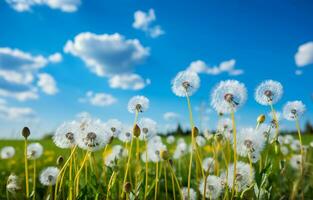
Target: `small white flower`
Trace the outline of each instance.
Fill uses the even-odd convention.
[[[121,122],[119,120],[115,119],[112,119],[108,120],[105,124],[105,126],[106,132],[111,133],[114,138],[118,137],[118,136],[122,131],[123,126]]]
[[[40,158],[43,153],[43,146],[39,143],[32,143],[27,146],[27,158],[31,160],[34,160]]]
[[[282,96],[283,92],[283,88],[282,84],[276,81],[270,80],[265,80],[267,81],[263,81],[256,89],[255,94],[255,99],[259,104],[263,105],[267,105],[274,104],[279,101]]]
[[[250,156],[252,159],[252,155],[254,155],[256,157],[252,160],[255,160],[258,154],[263,150],[264,146],[265,139],[263,135],[259,133],[252,128],[244,128],[240,130],[237,136],[237,150],[238,154],[244,157]]]
[[[293,155],[290,160],[290,165],[293,169],[298,170],[302,169],[301,168],[302,162],[302,156],[300,155]]]
[[[236,172],[235,183],[235,187],[239,193],[245,189],[250,186],[250,185],[254,179],[254,169],[250,172],[250,165],[240,161],[238,163],[237,161]],[[234,165],[233,164],[229,166],[228,173],[227,182],[229,187],[232,188],[233,188],[234,169]]]
[[[138,126],[140,127],[141,131],[141,133],[139,137],[140,140],[147,140],[153,137],[157,134],[157,123],[153,120],[149,118],[143,118],[139,121]]]
[[[6,187],[7,191],[13,194],[17,194],[15,193],[21,190],[21,186],[20,179],[15,174],[11,174],[8,178]]]
[[[286,103],[283,109],[283,114],[284,118],[288,120],[293,121],[301,117],[304,113],[306,109],[305,105],[300,101],[290,101]]]
[[[247,91],[245,85],[235,80],[227,80],[225,81],[221,81],[213,90],[211,97],[211,106],[219,113],[229,113],[234,112],[246,102],[247,96]]]
[[[55,184],[56,182],[57,177],[59,174],[59,169],[56,167],[48,167],[44,169],[40,174],[40,180],[41,184],[43,184],[45,186],[50,186]]]
[[[143,96],[135,96],[131,98],[128,103],[128,111],[131,113],[140,112],[144,112],[148,109],[149,105],[149,99]]]
[[[76,144],[74,135],[78,133],[80,131],[79,127],[79,123],[75,122],[77,121],[73,121],[71,122],[65,122],[57,128],[53,137],[53,142],[56,143],[54,144],[60,148],[71,148]]]
[[[8,159],[12,158],[15,154],[15,150],[14,147],[10,146],[5,146],[7,147],[3,147],[1,150],[1,159]]]
[[[215,163],[213,158],[209,157],[207,158],[205,158],[202,162],[202,167],[205,172],[209,173],[213,173],[214,171],[215,166],[214,163]]]
[[[182,188],[182,190],[183,200],[191,200],[197,200],[197,195],[194,189],[192,188],[190,188],[189,198],[190,197],[189,199],[188,198],[188,189],[189,188],[186,187]]]
[[[222,186],[221,180],[220,178],[216,176],[211,175],[207,177],[206,190],[205,195],[204,192],[205,185],[204,180],[201,180],[200,184],[199,185],[199,190],[202,196],[205,196],[205,198],[210,199],[218,199],[220,196],[222,192],[223,187]]]
[[[118,136],[118,139],[123,142],[126,143],[126,142],[130,142],[132,139],[132,127],[124,127],[122,131]]]
[[[198,89],[200,85],[200,80],[199,76],[195,73],[190,71],[182,71],[178,73],[172,81],[172,89],[173,93],[180,97],[192,96]]]
[[[102,148],[109,143],[112,139],[111,133],[107,133],[105,129],[103,124],[99,121],[98,121],[93,120],[83,125],[83,129],[77,134],[74,135],[78,146],[83,149],[86,150],[94,152]]]
[[[167,137],[166,142],[169,144],[173,144],[175,141],[175,137],[171,135]]]

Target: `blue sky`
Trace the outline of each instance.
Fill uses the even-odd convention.
[[[153,118],[159,123],[162,130],[175,123],[164,119],[164,114],[169,111],[178,114],[181,122],[187,124],[187,109],[185,99],[177,97],[172,93],[170,82],[177,72],[186,69],[192,62],[197,61],[209,69],[215,69],[215,73],[211,72],[200,72],[201,86],[199,90],[192,98],[192,104],[196,107],[202,102],[209,103],[209,93],[217,82],[227,79],[236,79],[245,83],[248,90],[248,102],[238,113],[238,123],[242,126],[254,125],[256,117],[262,113],[268,113],[268,108],[257,104],[253,97],[254,88],[263,80],[272,79],[282,82],[285,91],[282,99],[276,106],[279,111],[287,100],[302,100],[307,106],[307,111],[302,121],[312,120],[313,60],[313,2],[308,0],[294,1],[172,1],[142,1],[118,0],[112,1],[82,0],[69,0],[67,6],[59,0],[54,0],[55,4],[43,3],[37,6],[35,2],[28,4],[21,1],[18,6],[9,0],[0,2],[0,95],[1,137],[19,137],[19,130],[25,125],[30,126],[37,137],[48,131],[52,131],[63,121],[74,119],[79,112],[87,112],[102,119],[117,118],[126,123],[130,123],[134,117],[127,111],[127,102],[133,95],[145,95],[150,99],[151,107],[143,116]],[[212,111],[207,113],[208,120],[207,125],[211,130],[216,125],[216,114]],[[223,71],[219,70],[222,62],[232,69]],[[294,124],[289,122],[283,122],[285,128],[293,128]],[[73,44],[66,48],[68,42]],[[296,53],[300,57],[295,60]],[[302,46],[302,52],[297,50]],[[232,76],[231,71],[237,71]],[[137,11],[137,18],[133,17]],[[199,116],[195,108],[195,115]]]

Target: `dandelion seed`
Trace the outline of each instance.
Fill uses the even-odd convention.
[[[236,172],[235,183],[235,187],[238,192],[240,192],[249,187],[254,179],[254,170],[250,171],[251,170],[249,164],[239,161],[240,162],[237,162]],[[229,166],[228,171],[228,177],[226,177],[228,185],[231,188],[233,188],[234,170],[234,166],[233,164]]]
[[[155,136],[157,132],[157,123],[153,120],[149,118],[142,118],[139,122],[138,124],[141,130],[141,135],[139,137],[140,140],[147,140]]]
[[[192,96],[198,89],[200,85],[200,79],[198,75],[196,73],[188,71],[182,71],[178,73],[172,81],[172,89],[173,93],[180,97]]]
[[[271,80],[267,80],[263,82],[256,88],[255,95],[255,99],[259,104],[264,105],[272,105],[279,101],[282,96],[283,92],[283,88],[282,84],[276,81]]]
[[[39,143],[32,143],[27,146],[27,158],[31,160],[35,160],[39,158],[43,153],[43,146]]]
[[[15,154],[15,150],[14,147],[10,146],[5,146],[7,147],[3,147],[1,150],[1,159],[8,159],[12,158]]]
[[[75,121],[71,121],[73,122],[65,122],[57,128],[53,137],[53,141],[57,147],[58,146],[60,148],[71,148],[76,144],[74,135],[78,133],[80,131],[79,128],[79,123]]]
[[[300,170],[302,165],[302,156],[300,155],[293,155],[290,160],[290,162],[289,162],[291,167],[296,170]]]
[[[106,132],[111,133],[114,138],[117,138],[122,131],[123,126],[121,122],[119,120],[115,119],[112,119],[108,120],[105,124],[105,126]]]
[[[149,107],[149,99],[143,96],[135,96],[131,98],[128,103],[128,110],[130,113],[141,112],[145,112]]]
[[[294,121],[299,118],[303,115],[306,109],[305,105],[300,101],[290,101],[286,103],[283,109],[283,115],[285,119],[290,121]]]
[[[40,180],[41,184],[43,184],[45,186],[51,186],[55,184],[56,182],[57,177],[59,174],[59,169],[56,167],[48,167],[44,169],[40,174]]]
[[[247,96],[247,91],[245,85],[235,80],[227,80],[225,81],[221,81],[213,90],[211,97],[211,104],[212,106],[217,112],[222,113],[231,113],[233,110],[234,112],[246,102]]]
[[[212,173],[214,172],[215,164],[214,159],[210,157],[206,158],[202,161],[202,167],[204,171],[208,173]]]
[[[197,200],[197,195],[194,189],[192,188],[190,188],[190,192],[189,197],[188,199],[188,189],[189,188],[185,187],[180,191],[182,191],[183,199],[184,200]]]
[[[216,176],[211,175],[206,178],[206,187],[205,185],[205,181],[203,180],[202,179],[199,185],[199,190],[202,196],[203,196],[208,199],[218,199],[220,196],[223,188],[222,185],[221,180],[220,178]],[[204,195],[204,191],[205,189],[205,193]],[[206,188],[206,189],[203,188],[207,187]]]

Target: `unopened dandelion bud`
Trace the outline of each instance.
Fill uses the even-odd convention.
[[[138,125],[136,123],[133,128],[133,135],[137,137],[139,137],[141,133],[141,131]]]
[[[59,165],[59,166],[63,164],[64,160],[63,156],[59,156],[57,159],[57,163],[56,161],[57,165]]]
[[[167,150],[163,150],[162,152],[161,150],[161,158],[164,160],[168,160],[170,156]]]
[[[24,127],[22,131],[22,134],[25,139],[27,139],[29,137],[30,133],[30,131],[28,127]]]
[[[126,193],[130,193],[132,190],[132,186],[130,182],[126,182],[124,186],[124,189]]]
[[[257,123],[260,124],[264,123],[264,122],[266,118],[264,114],[260,115],[259,115],[257,119]]]
[[[195,137],[199,135],[199,129],[197,127],[193,127],[192,132],[192,136]]]
[[[218,113],[219,116],[223,116],[223,113],[221,112]]]

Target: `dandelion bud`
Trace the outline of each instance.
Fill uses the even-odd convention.
[[[164,160],[168,160],[170,156],[169,155],[168,151],[166,150],[161,151],[161,155],[160,153],[162,159]]]
[[[218,113],[219,116],[223,116],[223,113],[221,112]]]
[[[192,132],[192,136],[195,137],[199,135],[199,129],[197,127],[193,127]]]
[[[59,166],[63,164],[64,160],[63,156],[59,156],[57,159],[57,165],[59,165]]]
[[[124,189],[126,193],[130,193],[132,190],[132,186],[130,182],[126,182],[124,186]]]
[[[29,137],[30,133],[30,131],[28,127],[24,127],[22,131],[22,134],[25,139],[27,139]]]
[[[264,114],[260,115],[259,115],[257,119],[257,123],[260,124],[262,124],[264,122],[266,118]]]
[[[141,131],[138,125],[136,123],[135,126],[133,128],[133,135],[137,137],[139,137],[141,133]]]

